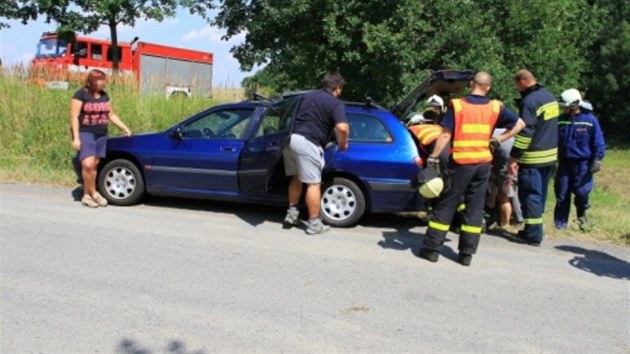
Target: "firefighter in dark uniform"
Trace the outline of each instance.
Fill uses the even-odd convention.
[[[590,230],[590,223],[585,212],[589,207],[589,195],[593,187],[593,175],[601,170],[601,162],[605,155],[606,151],[604,138],[597,118],[587,110],[583,108],[585,104],[579,91],[575,89],[568,89],[561,94],[559,102],[564,111],[559,120],[559,163],[554,187],[556,198],[556,204],[554,212],[555,227],[560,230],[566,229],[570,212],[571,194],[575,195],[575,205],[577,210],[578,224],[581,230],[586,232]]]
[[[535,77],[530,71],[522,69],[515,76],[515,84],[520,93],[522,98],[519,102],[520,115],[527,125],[516,137],[511,152],[510,171],[518,170],[518,193],[525,225],[524,229],[517,234],[515,241],[539,247],[543,238],[543,218],[549,182],[554,172],[558,151],[558,118],[560,114],[560,108],[556,99],[550,92],[537,82]]]
[[[470,83],[471,94],[463,98],[452,100],[448,111],[441,123],[443,130],[436,143],[435,149],[427,161],[429,165],[439,164],[438,156],[450,141],[452,148],[448,166],[444,174],[448,182],[444,191],[438,199],[429,223],[423,246],[419,253],[420,257],[432,262],[437,262],[440,250],[462,197],[464,198],[463,222],[460,229],[459,250],[459,260],[462,265],[469,266],[478,246],[482,229],[482,223],[486,192],[491,171],[492,156],[490,150],[492,134],[495,127],[500,127],[508,129],[495,140],[494,144],[499,144],[517,134],[525,124],[515,113],[504,107],[501,102],[486,97],[491,87],[491,76],[485,72],[478,72]]]

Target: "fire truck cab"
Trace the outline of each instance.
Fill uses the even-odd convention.
[[[118,42],[119,63],[118,67],[120,76],[135,79],[136,86],[142,94],[163,94],[167,97],[197,95],[211,97],[213,57],[212,53],[185,49],[138,41],[136,37],[131,43]],[[59,38],[55,32],[45,32],[37,45],[37,52],[31,63],[31,78],[40,84],[50,88],[67,89],[70,81],[81,81],[89,70],[100,69],[111,75],[113,68],[113,52],[111,42],[78,35],[72,43]]]

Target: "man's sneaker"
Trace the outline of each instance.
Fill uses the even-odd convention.
[[[97,203],[99,207],[106,207],[108,204],[107,200],[101,195],[97,192],[92,196],[93,201]]]
[[[431,250],[424,248],[422,248],[419,252],[419,257],[431,262],[436,263],[439,259],[439,252],[437,251]]]
[[[98,208],[99,206],[98,204],[91,196],[85,195],[81,200],[82,205],[92,208]]]
[[[306,232],[307,234],[312,235],[323,234],[330,230],[329,226],[323,224],[321,220],[317,219],[316,221],[309,220],[307,223],[307,227]]]
[[[299,214],[300,214],[299,210],[288,210],[284,220],[283,223],[283,228],[285,229],[289,229],[295,226],[299,223]]]
[[[470,266],[472,261],[472,255],[464,253],[459,253],[459,256],[458,256],[460,264],[464,265],[465,266]]]

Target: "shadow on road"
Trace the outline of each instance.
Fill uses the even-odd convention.
[[[630,280],[630,263],[600,251],[586,249],[577,246],[561,245],[554,247],[559,250],[576,254],[576,256],[569,261],[569,264],[576,268],[594,274],[598,276],[607,277],[618,279],[625,279]]]
[[[80,202],[83,196],[84,191],[83,187],[79,185],[74,189],[71,192],[71,196],[75,202]]]
[[[409,250],[414,256],[417,256],[424,240],[424,232],[421,232],[419,219],[413,217],[390,214],[379,214],[371,216],[360,224],[366,227],[391,228],[395,229],[392,231],[383,231],[382,235],[383,239],[376,243],[382,248],[401,251],[405,251]],[[459,258],[456,253],[452,248],[446,246],[442,248],[441,254],[446,258],[455,261]],[[450,239],[447,238],[445,242],[450,242]]]
[[[281,207],[265,205],[256,205],[252,204],[196,199],[190,199],[170,197],[154,197],[147,195],[142,203],[148,206],[164,208],[172,208],[185,210],[202,211],[235,215],[252,226],[257,226],[267,221],[281,223],[285,214],[285,209]],[[80,202],[83,196],[84,191],[83,186],[78,186],[70,192],[72,199],[76,202]]]
[[[259,205],[244,203],[205,200],[185,199],[165,197],[148,197],[144,204],[153,207],[168,208],[172,208],[234,215],[254,227],[266,222],[281,223],[286,213],[286,209],[282,207],[265,205]]]
[[[118,345],[116,349],[116,354],[152,354],[152,351],[148,349],[141,346],[133,340],[126,338],[125,337]],[[159,351],[160,353],[171,354],[205,354],[206,352],[202,350],[188,351],[185,346],[181,341],[177,340],[171,340],[167,345],[165,349]]]

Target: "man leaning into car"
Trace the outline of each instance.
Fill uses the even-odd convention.
[[[323,234],[330,228],[324,225],[320,218],[320,205],[322,172],[325,164],[324,157],[324,148],[335,131],[339,150],[343,152],[348,149],[349,127],[345,114],[343,102],[337,98],[341,93],[345,82],[342,76],[336,72],[329,72],[324,77],[321,84],[321,89],[304,94],[300,103],[295,119],[293,131],[288,145],[283,152],[284,162],[287,176],[292,176],[288,190],[289,200],[289,207],[283,223],[283,228],[290,228],[298,224],[299,220],[298,204],[302,193],[303,184],[307,185],[305,201],[307,206],[309,217],[306,232],[310,234]]]

